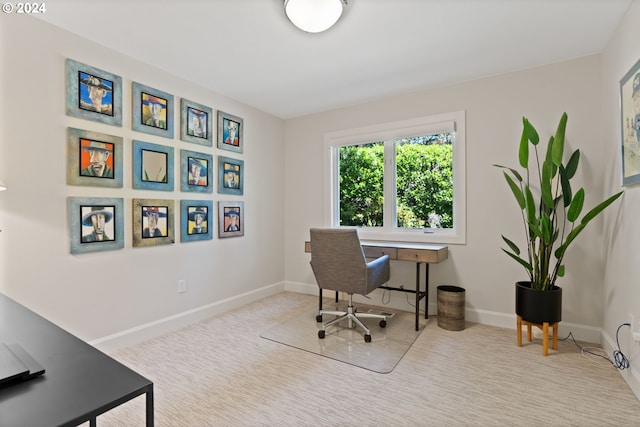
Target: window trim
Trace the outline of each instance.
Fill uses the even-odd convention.
[[[465,110],[369,126],[326,133],[324,137],[325,157],[324,199],[325,203],[324,221],[327,226],[337,227],[339,223],[338,186],[339,182],[336,169],[340,146],[369,143],[373,141],[384,141],[442,132],[455,131],[456,135],[453,150],[453,183],[454,191],[453,212],[454,224],[452,229],[404,229],[386,225],[382,227],[358,227],[360,238],[370,240],[455,244],[466,244],[466,153]],[[385,159],[385,167],[395,167],[395,157],[391,156],[392,164],[389,159]],[[393,204],[385,203],[385,219],[388,211],[394,209]],[[385,186],[396,184],[385,182]]]

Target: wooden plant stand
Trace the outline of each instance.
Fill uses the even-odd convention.
[[[536,326],[542,330],[543,337],[543,355],[548,356],[549,340],[549,327],[552,327],[552,349],[557,351],[558,335],[558,322],[550,324],[548,321],[541,324],[533,323],[522,319],[518,314],[517,319],[517,343],[519,347],[522,347],[522,326],[527,326],[527,338],[530,343],[532,340],[532,326]]]

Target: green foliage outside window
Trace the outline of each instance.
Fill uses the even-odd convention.
[[[340,156],[339,160],[340,170],[339,180],[340,186],[340,225],[347,226],[363,226],[374,227],[383,225],[383,200],[384,143],[373,143],[368,145],[348,146],[340,148]]]
[[[395,141],[396,152],[397,226],[401,228],[451,228],[453,224],[453,159],[452,144],[453,134],[448,133],[403,139]],[[342,147],[340,151],[340,224],[344,226],[363,226],[374,227],[383,225],[383,196],[384,144],[382,142],[363,145]]]

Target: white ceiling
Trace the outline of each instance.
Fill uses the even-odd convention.
[[[436,86],[441,86],[602,52],[632,0],[351,0],[338,24],[325,33],[307,34],[294,27],[283,14],[283,0],[57,0],[46,3],[47,11],[40,18],[84,37],[264,111],[285,119],[351,105]]]

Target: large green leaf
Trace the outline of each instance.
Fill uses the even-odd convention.
[[[569,207],[567,214],[567,220],[571,222],[575,222],[579,216],[582,210],[584,202],[585,196],[584,188],[580,188],[576,193]]]
[[[565,134],[567,119],[567,113],[565,112],[562,116],[559,123],[554,139],[553,149],[552,154],[552,161],[556,166],[560,166],[562,164],[562,160],[564,148],[564,144]]]
[[[565,241],[555,252],[554,254],[557,259],[561,259],[565,252],[568,247],[572,242],[579,234],[585,228],[585,224],[579,224],[570,232]]]
[[[514,259],[519,263],[531,274],[533,268],[530,263],[523,259],[503,249],[502,249],[505,253]]]
[[[534,199],[533,194],[528,185],[525,185],[525,209],[527,221],[530,225],[533,225],[537,227],[538,222],[536,217],[537,213],[537,208]]]
[[[581,223],[585,225],[612,203],[624,193],[622,191],[610,197],[606,200],[595,207],[585,215],[581,221]]]
[[[529,123],[527,119],[523,117],[523,128],[520,142],[519,147],[519,161],[520,165],[524,168],[528,168],[529,149],[528,144],[529,138],[528,140],[527,126]]]
[[[580,153],[579,149],[576,149],[572,154],[566,166],[567,179],[572,179],[575,174],[576,173],[580,158]]]
[[[550,209],[554,209],[554,204],[552,192],[552,182],[553,164],[546,160],[543,163],[541,181],[541,193],[542,199],[545,205]]]
[[[559,173],[562,191],[562,194],[565,208],[569,206],[572,200],[573,194],[572,196],[572,191],[569,178],[565,167],[561,165],[559,168]]]
[[[528,119],[524,119],[525,121],[524,125],[524,129],[527,135],[528,140],[534,145],[538,145],[539,141],[539,136],[534,126],[530,123]]]
[[[520,173],[516,170],[512,168],[505,166],[497,164],[492,165],[499,168],[507,169],[513,174],[514,178],[515,178],[520,182],[524,181]]]
[[[525,202],[524,197],[520,188],[506,172],[504,172],[505,179],[507,180],[508,184],[512,191],[521,210],[525,208]]]
[[[520,250],[519,248],[514,242],[502,235],[503,240],[505,241],[510,248],[516,255],[520,255]]]

